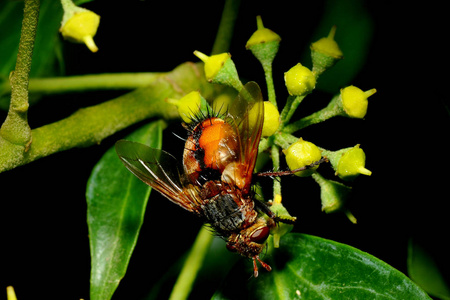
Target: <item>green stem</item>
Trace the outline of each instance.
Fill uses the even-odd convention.
[[[29,93],[46,94],[58,94],[72,92],[82,92],[94,90],[133,89],[144,87],[148,85],[161,76],[165,75],[167,73],[152,73],[123,73],[97,74],[76,76],[47,78],[31,78],[29,81],[29,85],[28,89]],[[10,89],[6,85],[0,89],[5,94],[10,92]]]
[[[0,139],[0,172],[11,169],[49,155],[76,147],[84,147],[100,143],[105,138],[129,126],[152,117],[159,117],[167,120],[178,118],[178,112],[173,106],[165,101],[166,98],[177,98],[192,90],[200,90],[205,97],[210,97],[213,92],[211,85],[207,83],[202,72],[203,69],[192,63],[184,63],[166,75],[159,78],[145,88],[135,90],[119,97],[97,105],[78,110],[72,115],[60,121],[47,125],[32,130],[33,143],[27,153],[23,153],[23,148]]]
[[[200,230],[194,243],[187,257],[180,273],[172,291],[169,299],[176,300],[187,299],[191,290],[197,275],[201,267],[208,250],[213,239],[213,236],[210,231],[207,227],[203,226]]]
[[[40,0],[26,0],[24,7],[24,16],[22,26],[16,65],[15,69],[10,78],[11,88],[11,101],[7,117],[0,129],[0,139],[4,140],[15,145],[21,145],[23,150],[27,151],[31,142],[31,130],[28,124],[28,118],[27,114],[29,105],[28,100],[28,83],[31,66],[34,43],[39,16],[39,12]]]
[[[264,70],[268,93],[268,100],[277,108],[276,94],[275,91],[273,79],[272,70],[272,63],[271,61],[268,63],[262,63],[263,70]]]
[[[280,155],[278,146],[274,145],[273,145],[271,149],[271,154],[273,165],[273,169],[275,170],[279,170],[280,168],[280,159],[279,155]],[[274,200],[276,195],[281,195],[281,179],[277,179],[279,180],[273,180],[273,198]]]
[[[329,119],[333,117],[343,115],[343,110],[339,102],[340,101],[339,96],[335,96],[330,102],[327,107],[299,120],[288,125],[283,128],[283,133],[292,133],[311,125],[319,123]]]
[[[214,44],[211,53],[212,55],[221,53],[226,52],[229,50],[233,33],[234,27],[238,12],[240,4],[240,0],[226,0],[222,14],[221,20]]]
[[[287,134],[283,132],[279,132],[281,133],[276,134],[274,139],[274,143],[283,149],[287,149],[290,145],[298,141],[298,138],[290,134]]]
[[[302,95],[300,96],[296,96],[292,101],[290,104],[290,106],[287,111],[287,112],[282,120],[282,125],[284,128],[284,125],[288,123],[297,109],[299,105],[303,100],[306,96],[307,95]]]

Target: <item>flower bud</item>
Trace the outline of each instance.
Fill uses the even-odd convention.
[[[311,142],[305,141],[301,138],[297,142],[293,143],[288,149],[282,151],[286,156],[286,162],[291,171],[300,168],[310,165],[320,160],[322,156],[319,148]],[[294,174],[301,177],[306,177],[312,175],[318,167],[318,165],[296,173]]]
[[[313,71],[317,76],[323,73],[327,69],[332,67],[338,61],[343,58],[343,53],[334,39],[335,34],[336,30],[336,26],[333,26],[328,36],[320,39],[317,41],[311,44],[311,54],[313,65]]]
[[[77,43],[83,43],[93,52],[97,52],[98,48],[93,40],[100,22],[100,16],[91,11],[81,7],[76,6],[73,2],[69,0],[62,1],[64,13],[60,30],[63,37],[68,40]]]
[[[371,171],[365,168],[365,154],[359,144],[354,147],[346,148],[336,151],[322,150],[329,160],[333,168],[336,172],[335,174],[344,180],[349,181],[353,180],[361,174],[369,176],[373,173]]]
[[[290,95],[298,96],[305,95],[311,92],[315,87],[316,83],[316,79],[313,73],[307,68],[298,63],[298,64],[285,73],[284,76],[286,86]]]
[[[255,45],[263,43],[274,42],[272,41],[278,42],[282,41],[281,40],[280,36],[271,30],[267,28],[264,27],[262,21],[261,16],[257,16],[257,31],[255,31],[247,42],[246,47],[248,49]]]
[[[234,99],[230,94],[226,93],[222,93],[215,98],[213,102],[213,111],[218,115],[224,115],[226,114],[228,110],[230,105],[232,105],[232,102]]]
[[[356,146],[343,153],[339,161],[337,168],[336,173],[341,179],[348,180],[352,180],[360,174],[371,176],[372,172],[365,168],[365,163],[366,157],[364,151],[357,144]]]
[[[281,204],[281,195],[276,195],[270,208],[275,215],[281,219],[285,219],[290,220],[295,222],[296,218],[291,216],[285,207]],[[284,235],[288,233],[295,227],[291,224],[287,224],[282,222],[278,222],[277,226],[271,229],[271,233],[273,237],[274,248],[279,248],[280,238]]]
[[[208,56],[196,50],[194,53],[198,58],[204,62],[204,67],[206,79],[211,83],[215,83],[227,85],[232,87],[239,91],[243,88],[243,86],[239,79],[236,68],[234,63],[231,59],[231,55],[228,53],[223,53],[215,55]]]
[[[267,137],[273,135],[277,130],[280,124],[280,115],[277,108],[270,102],[268,101],[264,101],[264,122],[262,131],[262,135],[263,137]]]
[[[349,86],[342,89],[340,94],[343,108],[347,116],[354,118],[364,118],[367,112],[368,104],[368,97],[376,93],[376,89],[372,89],[365,92],[358,88],[354,86]]]
[[[261,16],[257,16],[257,31],[255,31],[247,42],[246,49],[251,50],[254,56],[260,61],[263,66],[270,65],[277,53],[279,48],[279,44],[281,40],[280,36],[271,30],[267,28],[265,28],[262,22]]]
[[[167,99],[167,102],[171,103],[177,106],[178,111],[183,121],[188,124],[195,120],[199,114],[200,111],[205,111],[208,105],[206,101],[200,94],[198,91],[193,91],[178,100],[172,99]]]
[[[319,184],[321,190],[321,194],[322,210],[326,213],[332,213],[336,212],[341,211],[345,212],[347,217],[352,223],[356,223],[356,218],[349,211],[344,208],[345,203],[350,195],[351,188],[340,183],[335,181],[326,179],[319,174],[315,172],[312,176],[315,181]]]

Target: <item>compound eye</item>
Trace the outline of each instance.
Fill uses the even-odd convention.
[[[253,232],[250,236],[250,240],[253,242],[260,244],[264,243],[268,237],[270,232],[270,229],[266,226],[259,228]]]

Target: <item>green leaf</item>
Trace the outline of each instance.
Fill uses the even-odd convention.
[[[137,178],[122,165],[113,146],[104,155],[94,168],[87,186],[87,203],[88,207],[87,218],[89,231],[91,258],[91,299],[110,299],[125,274],[130,258],[135,246],[143,220],[147,202],[151,189]],[[141,128],[127,137],[126,139],[146,144],[154,148],[161,148],[162,132],[162,126],[160,121],[156,121]]]
[[[430,299],[427,294],[402,273],[376,258],[350,246],[308,235],[294,233],[283,236],[280,247],[271,251],[262,259],[271,265],[273,271],[267,272],[261,268],[258,278],[251,278],[252,267],[250,263],[238,265],[231,273],[219,291],[214,295],[212,299],[234,299],[238,298],[251,299],[380,299]]]
[[[408,246],[408,273],[412,280],[413,280],[431,295],[432,295],[444,300],[450,300],[450,288],[446,282],[435,260],[425,248],[418,243],[411,239]]]

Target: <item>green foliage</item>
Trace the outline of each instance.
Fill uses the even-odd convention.
[[[117,156],[114,147],[107,151],[94,168],[88,183],[86,195],[87,201],[87,220],[89,229],[91,256],[91,286],[90,299],[110,299],[126,271],[130,258],[135,246],[143,220],[147,202],[151,188],[143,183],[125,169]],[[154,148],[160,149],[162,141],[162,125],[159,120],[144,126],[127,137],[127,139],[147,144]]]
[[[52,78],[42,81],[42,77],[63,75],[64,63],[61,54],[61,40],[58,35],[62,11],[59,1],[41,1],[39,23],[34,43],[33,64],[30,73],[29,92],[39,85],[28,101],[32,104],[43,94],[123,88],[134,91],[108,101],[79,110],[72,115],[59,121],[33,129],[31,148],[26,150],[0,137],[0,173],[52,154],[73,148],[91,146],[127,127],[150,118],[158,119],[132,133],[126,138],[158,148],[162,148],[162,132],[165,126],[163,119],[168,121],[177,118],[178,114],[174,107],[166,102],[165,98],[178,98],[194,89],[210,100],[219,90],[207,84],[199,64],[185,63],[169,72],[136,74],[93,74],[86,77]],[[260,272],[260,277],[250,279],[251,263],[241,258],[214,295],[213,299],[232,299],[246,297],[250,299],[289,299],[294,297],[309,299],[430,299],[422,289],[397,270],[370,255],[352,247],[309,235],[291,233],[282,237],[278,249],[270,246],[263,260],[272,266],[273,272]],[[112,147],[106,152],[93,169],[86,190],[87,212],[91,258],[90,299],[110,299],[125,275],[143,223],[150,188],[141,182],[123,167]],[[316,39],[322,36],[336,23],[338,29],[336,37],[346,59],[319,78],[317,88],[334,93],[349,82],[362,67],[371,38],[372,24],[363,6],[356,0],[326,1],[327,10],[317,29]],[[0,109],[8,110],[10,97],[9,74],[15,68],[24,4],[19,1],[0,1]],[[287,147],[297,139],[292,133],[340,114],[335,104],[339,99],[335,96],[328,107],[287,125],[304,96],[288,98],[287,104],[281,113],[284,131],[261,141],[260,147],[261,157],[271,151],[273,168],[280,169],[280,150]],[[212,240],[202,230],[180,272],[188,277],[180,276],[173,294],[182,294],[185,298],[201,277],[196,278],[197,273],[209,268],[227,270],[234,261],[223,254],[208,260],[206,252]],[[433,260],[418,246],[410,244],[409,275],[432,295],[448,299],[448,288]],[[213,54],[227,51],[239,1],[227,1],[220,31],[225,38],[218,39]],[[272,50],[271,59],[262,62],[270,101],[277,104],[272,77],[272,61],[279,44]],[[333,187],[330,198],[347,196],[350,189],[342,184],[315,175],[316,180]],[[274,195],[281,197],[281,183],[276,181],[274,185]],[[162,252],[174,245],[164,244],[157,249]],[[148,282],[152,287],[159,288],[160,283]],[[261,51],[262,45],[257,43],[256,50]],[[74,3],[81,4],[89,1],[81,0]],[[158,59],[150,56],[144,59]]]
[[[239,264],[232,270],[220,289],[216,293],[212,299],[235,299],[239,298],[252,299],[367,299],[432,299],[403,274],[375,257],[349,246],[313,236],[295,233],[291,233],[283,238],[279,249],[269,251],[266,260],[273,268],[272,272],[261,274],[259,279],[246,280],[250,275],[248,265]]]

